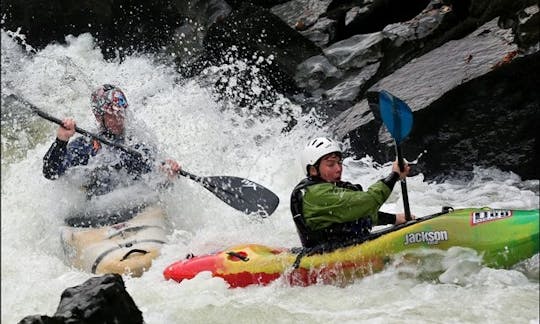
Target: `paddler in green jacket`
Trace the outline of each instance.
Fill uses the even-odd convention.
[[[338,143],[328,138],[321,137],[309,141],[301,156],[302,166],[306,172],[307,177],[296,186],[291,195],[291,210],[303,247],[312,247],[322,245],[332,245],[361,241],[370,231],[373,225],[400,224],[406,222],[404,213],[392,214],[380,212],[379,209],[390,195],[395,184],[400,179],[404,179],[410,171],[410,167],[405,165],[404,171],[400,171],[398,164],[394,161],[391,174],[370,186],[367,191],[363,191],[360,185],[341,181],[342,167],[342,153]]]

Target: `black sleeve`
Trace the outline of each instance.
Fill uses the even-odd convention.
[[[383,183],[387,185],[390,190],[392,190],[395,184],[399,179],[399,175],[397,172],[393,172],[385,178],[381,180]]]
[[[65,158],[67,147],[67,141],[56,139],[51,146],[45,155],[43,159],[43,174],[47,179],[54,180],[58,178],[60,174],[64,171],[62,168],[62,163]]]
[[[377,225],[384,225],[391,224],[395,224],[396,220],[396,214],[392,214],[379,211],[378,214],[378,220]]]

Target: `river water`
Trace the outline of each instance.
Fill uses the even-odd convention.
[[[177,159],[186,170],[199,175],[233,175],[250,179],[268,187],[280,197],[281,203],[274,214],[266,218],[245,215],[231,208],[190,180],[182,178],[160,197],[166,207],[171,223],[169,241],[149,271],[139,278],[124,277],[126,288],[142,312],[147,323],[399,323],[539,323],[539,260],[537,255],[512,269],[502,270],[480,266],[481,256],[473,251],[458,248],[447,251],[420,251],[399,257],[383,271],[343,287],[324,285],[292,287],[279,280],[265,287],[254,286],[241,289],[229,289],[223,280],[203,275],[182,283],[164,281],[162,271],[166,266],[190,253],[201,254],[222,249],[229,245],[252,242],[275,246],[298,246],[299,242],[289,211],[289,193],[302,176],[296,155],[309,137],[327,134],[316,113],[301,115],[300,108],[281,100],[269,110],[256,105],[250,111],[219,101],[206,84],[222,71],[233,68],[256,76],[256,68],[231,61],[231,65],[208,70],[208,76],[184,81],[168,66],[148,57],[133,56],[121,61],[105,61],[90,36],[69,37],[67,45],[52,45],[34,54],[16,43],[2,30],[2,147],[1,262],[2,280],[1,323],[15,323],[30,314],[54,315],[63,290],[81,283],[93,276],[65,265],[59,237],[59,227],[81,199],[81,193],[71,189],[66,182],[46,180],[41,174],[42,158],[54,138],[56,125],[34,116],[26,109],[6,99],[8,94],[16,94],[56,117],[73,116],[82,129],[95,130],[95,124],[89,108],[89,92],[99,84],[112,83],[124,88],[130,105],[131,130],[153,139],[163,156]],[[471,181],[454,180],[438,184],[424,182],[421,174],[408,179],[409,197],[412,212],[419,217],[440,211],[441,206],[539,209],[539,180],[523,181],[514,174],[494,169],[477,168]],[[367,186],[388,173],[389,166],[374,163],[367,157],[345,159],[344,179]],[[257,96],[265,84],[254,82],[247,92],[237,91],[237,80],[230,76],[222,81],[233,96]],[[289,118],[270,116],[285,106],[299,122],[289,133],[281,131]],[[391,212],[401,211],[401,195],[398,186],[381,210]]]

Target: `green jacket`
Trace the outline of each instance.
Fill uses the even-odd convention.
[[[367,191],[356,191],[336,186],[332,183],[319,183],[307,187],[303,199],[303,213],[306,224],[311,230],[320,230],[336,223],[341,223],[354,221],[361,218],[370,217],[374,225],[378,223],[378,210],[390,195],[392,190],[383,181],[379,181],[370,186]]]

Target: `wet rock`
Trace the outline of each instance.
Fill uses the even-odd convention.
[[[331,63],[338,67],[343,69],[352,68],[361,68],[368,64],[377,62],[383,55],[380,44],[383,39],[382,33],[378,32],[376,33],[353,36],[347,39],[336,43],[325,49],[324,53]]]
[[[144,52],[154,52],[159,50],[169,39],[180,21],[181,15],[176,11],[172,0],[160,0],[151,2],[122,0],[116,1],[87,0],[74,2],[55,0],[50,1],[32,0],[22,2],[14,0],[4,0],[2,4],[2,28],[14,31],[20,28],[20,32],[26,36],[26,42],[36,49],[41,49],[52,42],[65,43],[65,37],[70,34],[76,36],[87,32],[92,34],[96,39],[106,57],[114,57],[119,54],[126,55],[139,51]]]
[[[417,59],[371,87],[369,91],[387,90],[407,102],[414,112],[415,120],[412,133],[403,145],[403,150],[409,160],[415,159],[420,153],[425,152],[416,167],[417,171],[424,173],[426,180],[440,180],[457,173],[463,174],[472,170],[474,165],[496,166],[504,170],[512,170],[526,178],[539,178],[534,166],[537,161],[536,154],[532,154],[536,136],[532,131],[534,122],[538,120],[539,102],[537,91],[532,90],[539,84],[535,76],[529,73],[525,67],[528,63],[532,67],[538,65],[538,55],[524,57],[520,60],[508,58],[516,51],[517,46],[511,43],[512,36],[509,30],[500,29],[495,19],[464,39],[453,41]],[[354,152],[360,156],[368,154],[378,161],[392,160],[395,153],[391,140],[382,124],[376,121],[374,116],[368,112],[368,104],[362,100],[330,123],[338,138],[346,136],[350,137]],[[519,138],[513,136],[516,132],[520,134]],[[507,142],[500,139],[513,139]],[[501,120],[507,120],[506,125]]]
[[[292,0],[271,8],[271,12],[279,17],[291,27],[295,29],[319,47],[324,47],[334,40],[336,35],[336,21],[328,18],[324,17],[331,0]]]
[[[428,4],[430,0],[401,1],[399,0],[375,0],[362,2],[356,1],[333,1],[329,6],[327,12],[327,16],[331,19],[338,21],[339,27],[338,40],[345,39],[358,34],[368,34],[380,31],[386,26],[393,23],[404,22],[418,15]]]
[[[174,31],[165,49],[166,56],[171,57],[178,68],[178,72],[186,77],[191,77],[196,75],[208,65],[204,62],[206,55],[204,43],[208,28],[217,22],[222,22],[231,13],[232,9],[230,5],[224,0],[198,0],[196,1],[176,1],[176,9],[184,17],[181,23]]]
[[[540,120],[540,95],[537,90],[540,85],[540,78],[537,73],[529,73],[540,68],[540,53],[518,58],[509,63],[505,64],[478,78],[461,85],[448,92],[427,109],[415,112],[415,127],[410,135],[411,145],[407,144],[405,150],[412,158],[422,151],[428,151],[419,161],[418,171],[427,173],[427,179],[440,180],[454,177],[454,172],[471,171],[474,166],[496,167],[504,171],[512,171],[518,174],[524,179],[538,179],[540,175],[536,166],[540,163],[538,156],[538,134],[537,130]]]
[[[62,294],[60,302],[56,312],[52,317],[41,315],[27,316],[18,323],[31,324],[35,324],[42,323],[46,324],[67,323],[86,323],[135,324],[144,322],[142,314],[126,290],[121,276],[117,274],[109,274],[98,277],[93,277],[80,285],[66,289]]]
[[[154,52],[159,59],[172,57],[182,77],[202,76],[203,81],[244,113],[248,107],[255,117],[259,114],[289,114],[291,109],[274,107],[277,98],[284,95],[307,110],[314,109],[324,116],[338,139],[350,137],[355,154],[372,154],[380,163],[392,158],[393,152],[388,135],[370,112],[368,101],[369,93],[385,89],[406,101],[422,117],[447,98],[463,113],[471,113],[466,103],[454,94],[469,88],[471,92],[484,91],[478,80],[489,83],[503,70],[518,68],[517,62],[532,60],[540,49],[539,9],[537,0],[417,0],[413,1],[391,0],[323,0],[249,0],[163,0],[151,3],[120,0],[112,2],[89,0],[71,4],[60,1],[28,0],[23,4],[13,0],[2,1],[3,28],[15,31],[20,27],[19,38],[38,49],[53,41],[64,42],[67,34],[92,33],[107,58],[139,51]],[[433,126],[411,137],[409,154],[416,155],[424,144],[430,148],[423,159],[440,166],[417,165],[425,170],[428,178],[444,177],[448,169],[469,170],[476,159],[480,165],[490,163],[525,177],[539,177],[521,152],[530,148],[530,134],[526,133],[511,156],[505,158],[513,163],[503,162],[501,150],[487,139],[480,141],[466,135],[471,133],[455,124],[453,117],[438,111],[436,115],[449,117],[448,129],[443,132]],[[507,107],[512,107],[512,124],[497,123],[498,131],[507,133],[530,122],[532,113],[514,109],[514,103],[505,98]],[[522,99],[506,92],[513,88],[502,80],[495,87],[508,98],[521,103]],[[523,105],[537,112],[536,97],[530,93],[519,92],[531,103]],[[458,142],[445,142],[458,136],[450,129],[458,129],[466,133]],[[438,149],[453,153],[442,161],[435,158]],[[429,138],[448,144],[444,148],[419,138]],[[526,89],[535,79],[526,75],[522,81]],[[484,126],[486,136],[497,137],[496,132]],[[493,150],[488,152],[478,143],[489,143]],[[468,152],[471,160],[453,158]],[[294,126],[294,119],[292,115],[286,130]],[[514,76],[521,76],[524,72],[515,72]],[[500,117],[485,115],[485,119]]]
[[[228,2],[233,8],[237,8],[240,7],[247,2],[248,2],[252,5],[264,8],[269,9],[277,5],[285,3],[291,0],[227,0],[227,4]]]
[[[233,11],[223,22],[214,24],[209,30],[204,42],[208,54],[206,58],[211,64],[226,64],[232,47],[238,49],[235,59],[241,59],[254,64],[261,58],[271,58],[271,62],[267,64],[268,60],[262,61],[257,65],[274,89],[283,93],[293,93],[297,91],[297,87],[294,78],[297,65],[310,57],[321,53],[320,49],[269,11],[246,4],[240,8]]]
[[[522,9],[515,15],[511,25],[515,35],[517,44],[523,52],[535,52],[540,50],[540,45],[539,41],[540,37],[540,10],[538,4]]]
[[[337,85],[327,90],[322,94],[327,98],[337,101],[348,101],[353,103],[359,95],[364,85],[375,75],[379,68],[380,63],[375,63],[369,65],[362,69],[358,71],[348,71],[348,73],[345,73],[346,77],[343,77]]]
[[[333,20],[323,17],[318,20],[314,25],[300,32],[303,35],[310,40],[319,47],[323,48],[327,46],[335,40],[336,36],[336,26],[337,22]],[[298,23],[295,27],[298,31]]]
[[[377,73],[380,65],[379,60],[382,57],[381,44],[383,37],[380,32],[366,35],[357,35],[350,38],[334,44],[324,50],[322,55],[310,58],[299,65],[295,76],[298,85],[309,91],[313,97],[322,97],[336,101],[349,102],[353,103],[359,95],[363,86]]]
[[[322,55],[318,55],[310,58],[298,65],[295,79],[298,85],[312,92],[312,93],[319,89],[326,80],[336,80],[341,78],[343,74],[337,67],[330,63],[327,57]]]
[[[291,27],[297,29],[301,23],[300,30],[305,30],[316,23],[319,18],[325,13],[331,0],[292,0],[279,5],[277,5],[271,8],[272,13],[279,17]]]
[[[28,316],[22,319],[18,324],[63,324],[66,322],[61,318],[51,317],[43,315],[31,315],[33,316]]]

